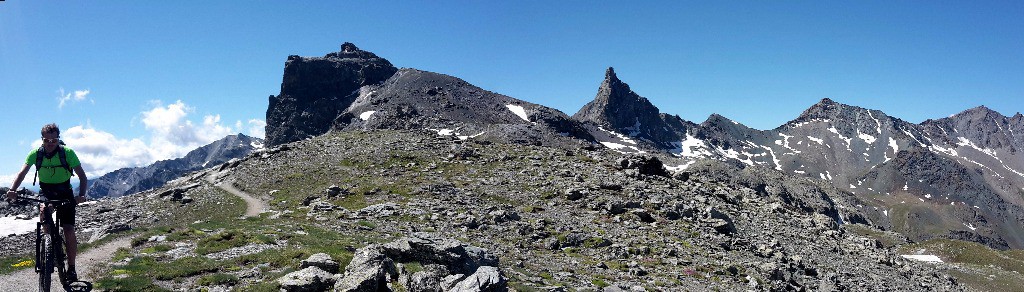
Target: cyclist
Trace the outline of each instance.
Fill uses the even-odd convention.
[[[15,190],[19,187],[29,170],[34,164],[40,185],[40,193],[48,199],[74,200],[77,204],[86,201],[87,185],[87,177],[76,154],[72,149],[63,146],[60,140],[60,129],[56,124],[50,123],[41,128],[42,146],[29,154],[24,165],[7,193],[8,200],[17,200],[17,194]],[[71,281],[78,281],[75,267],[75,262],[78,244],[74,227],[75,221],[75,204],[69,204],[56,209],[56,213],[61,222],[66,244],[68,269],[67,274]],[[79,177],[79,196],[75,197],[70,182],[72,171]],[[40,220],[47,215],[40,212]]]

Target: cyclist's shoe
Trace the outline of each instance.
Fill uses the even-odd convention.
[[[73,266],[71,268],[70,266],[68,270],[66,273],[67,279],[68,277],[68,282],[74,282],[78,281],[78,276]]]

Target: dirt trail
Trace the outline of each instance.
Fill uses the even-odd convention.
[[[117,249],[130,247],[131,237],[122,237],[100,246],[89,249],[79,254],[76,261],[77,269],[81,279],[89,281],[94,279],[103,265],[109,262],[111,257]],[[17,271],[13,273],[0,276],[0,291],[38,291],[38,275],[30,268]],[[233,183],[228,181],[217,183],[216,178],[217,172],[207,175],[206,180],[220,188],[243,199],[247,206],[244,217],[258,216],[266,208],[266,204],[253,196],[234,187]],[[62,291],[57,275],[53,274],[52,291]]]
[[[234,187],[233,183],[229,181],[220,182],[216,182],[216,176],[220,173],[216,172],[213,172],[206,176],[207,181],[222,189],[243,199],[246,203],[247,207],[244,217],[251,217],[258,216],[262,211],[266,209],[266,205],[263,201],[258,199],[253,196]]]
[[[95,275],[99,273],[101,268],[108,262],[116,250],[120,248],[126,248],[130,246],[131,238],[126,236],[114,240],[100,246],[89,249],[79,254],[76,262],[77,270],[82,280],[91,281],[95,280]],[[32,268],[20,270],[10,274],[0,275],[0,291],[38,291],[38,276]],[[55,272],[52,276],[51,291],[63,291],[58,279],[58,275]]]

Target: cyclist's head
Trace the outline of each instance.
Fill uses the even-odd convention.
[[[42,143],[44,148],[48,153],[53,151],[57,146],[60,142],[59,138],[60,132],[59,127],[55,124],[51,123],[46,125],[41,129]]]
[[[50,123],[43,126],[41,130],[41,135],[45,136],[47,133],[51,133],[56,135],[57,136],[61,135],[60,134],[60,130],[58,126],[54,123]]]

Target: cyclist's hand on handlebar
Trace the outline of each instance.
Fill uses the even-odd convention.
[[[75,202],[78,204],[84,203],[88,199],[84,196],[78,196],[76,197],[75,198]]]
[[[17,198],[18,193],[17,192],[13,190],[9,190],[6,194],[6,197],[7,201],[17,201],[18,197]]]

